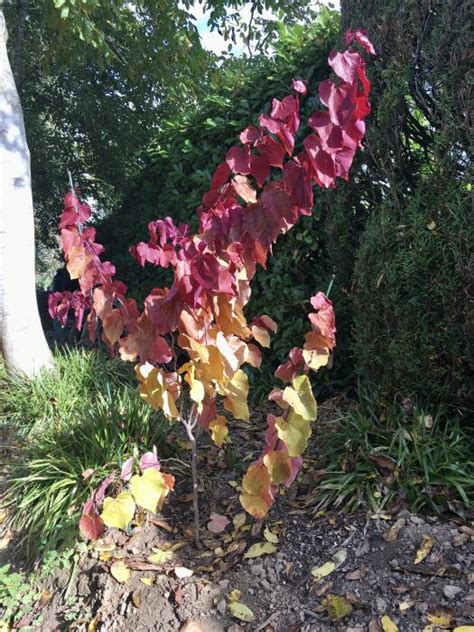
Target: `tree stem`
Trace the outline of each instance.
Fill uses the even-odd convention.
[[[192,447],[191,458],[192,481],[193,491],[193,503],[194,525],[194,538],[196,547],[201,549],[200,534],[199,498],[199,492],[198,488],[199,484],[197,462],[197,438],[193,432],[196,425],[196,422],[191,415],[191,419],[184,421],[185,428]]]

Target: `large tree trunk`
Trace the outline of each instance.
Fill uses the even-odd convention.
[[[26,138],[22,110],[8,58],[6,46],[7,30],[3,12],[0,8],[0,349],[9,369],[32,377],[40,370],[51,366],[51,355],[42,329],[36,300],[35,277],[34,223],[30,168],[30,156]]]

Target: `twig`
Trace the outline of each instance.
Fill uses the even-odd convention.
[[[282,613],[280,611],[276,611],[270,615],[267,619],[266,621],[265,621],[255,629],[255,632],[259,632],[265,628],[268,625]]]

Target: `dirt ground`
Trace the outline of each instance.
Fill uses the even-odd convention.
[[[316,519],[293,512],[284,519],[272,515],[268,523],[270,532],[278,536],[276,552],[252,559],[242,559],[243,548],[222,556],[218,547],[225,553],[229,543],[266,542],[262,534],[252,536],[250,531],[234,531],[232,522],[223,533],[206,539],[206,549],[198,552],[191,543],[175,551],[175,557],[157,570],[147,570],[147,558],[155,548],[164,549],[172,543],[182,542],[182,537],[150,524],[133,534],[117,550],[134,570],[126,584],[119,583],[111,576],[110,569],[116,554],[106,563],[97,558],[108,556],[94,550],[83,556],[66,601],[64,592],[70,580],[70,573],[51,579],[48,587],[54,596],[44,609],[42,631],[67,630],[66,613],[77,612],[76,629],[87,623],[81,613],[91,613],[98,630],[105,631],[217,632],[260,631],[285,632],[382,630],[382,618],[387,614],[401,631],[422,631],[431,621],[448,620],[448,626],[427,628],[434,631],[474,623],[474,594],[472,566],[474,559],[473,530],[461,525],[406,514],[399,517],[400,533],[395,541],[387,543],[388,529],[395,524],[361,512],[353,516],[327,515]],[[232,616],[228,606],[240,590],[239,600],[253,611],[254,620],[246,624]],[[421,563],[414,564],[416,553],[426,536],[433,539],[431,551]],[[336,569],[318,581],[310,571],[336,559]],[[334,596],[343,597],[347,613],[334,622],[337,613],[327,605],[334,602]],[[175,576],[180,566],[193,571],[193,575],[181,579]],[[154,581],[150,586],[142,582],[143,577]]]
[[[202,450],[201,477],[202,549],[194,547],[190,526],[192,519],[189,477],[182,476],[163,515],[132,529],[129,535],[111,528],[103,539],[85,546],[77,564],[45,580],[41,599],[28,619],[17,624],[16,629],[51,631],[65,630],[137,632],[308,632],[312,631],[379,632],[436,632],[474,623],[474,524],[462,520],[412,515],[403,507],[391,516],[365,509],[350,515],[341,511],[315,512],[299,501],[298,488],[305,490],[316,475],[309,466],[288,492],[278,498],[263,525],[244,515],[238,501],[241,471],[247,467],[248,446],[240,450],[238,439],[234,453],[218,453],[214,447],[205,445]],[[207,527],[212,511],[228,518],[229,522],[221,533],[213,533]],[[117,579],[112,572],[119,564],[129,567],[131,576]],[[237,433],[244,447],[249,437],[244,425]],[[263,554],[250,558],[259,542],[263,547]],[[40,628],[29,626],[41,614]],[[235,617],[242,611],[248,622]]]

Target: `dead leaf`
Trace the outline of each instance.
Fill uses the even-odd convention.
[[[415,601],[411,599],[407,599],[407,600],[400,602],[398,605],[401,612],[405,612],[407,610],[411,608],[415,605]]]
[[[84,481],[86,481],[91,478],[95,471],[96,470],[92,468],[88,468],[82,472],[81,475],[83,477]]]
[[[402,517],[402,518],[397,519],[395,523],[383,534],[383,539],[387,542],[393,542],[397,540],[399,536],[401,529],[406,525],[406,519]]]
[[[422,537],[422,542],[417,552],[415,557],[414,564],[416,565],[422,562],[428,556],[432,549],[436,541],[434,538],[428,535],[424,534]]]
[[[230,522],[226,516],[212,512],[210,517],[210,521],[208,522],[207,527],[212,533],[218,534],[224,531],[227,526]]]
[[[270,531],[269,527],[265,527],[263,534],[265,539],[269,542],[274,544],[278,543],[279,539],[277,535]]]
[[[361,579],[362,577],[362,573],[360,569],[356,569],[345,574],[345,579],[351,581],[356,581]]]
[[[314,567],[311,571],[311,573],[317,582],[321,581],[325,577],[331,574],[336,569],[336,565],[334,561],[329,561],[318,567]]]
[[[250,559],[262,556],[263,555],[273,554],[277,551],[277,547],[273,543],[269,542],[265,542],[259,543],[254,544],[248,549],[244,555],[244,559]]]
[[[244,604],[237,602],[229,602],[228,607],[229,611],[232,616],[240,620],[248,623],[253,622],[255,618],[254,614],[250,608]]]
[[[237,589],[232,589],[228,596],[230,602],[238,602],[240,599],[242,593],[241,592],[241,591]]]
[[[464,625],[466,626],[459,626],[455,628],[454,628],[453,632],[474,632],[474,626],[468,625]]]
[[[382,470],[387,470],[392,473],[396,468],[396,463],[389,457],[374,453],[368,454],[368,459],[374,463]]]
[[[112,575],[117,582],[122,583],[126,583],[130,579],[131,575],[130,569],[127,566],[123,560],[119,560],[115,562],[110,566],[110,571]]]
[[[152,577],[139,577],[140,580],[144,585],[149,586],[153,585],[154,581],[154,578]]]
[[[384,615],[380,620],[383,631],[384,632],[399,632],[399,628],[398,627],[391,619],[388,615]]]
[[[244,512],[240,512],[234,516],[233,521],[232,519],[233,525],[235,530],[237,530],[246,524],[246,515]]]
[[[148,556],[148,561],[154,564],[161,564],[170,560],[174,558],[174,552],[171,550],[164,550],[153,548],[154,553]]]
[[[454,611],[451,609],[437,608],[437,609],[429,611],[426,616],[429,623],[433,625],[442,629],[449,629],[453,626]]]
[[[323,600],[321,605],[327,610],[329,616],[332,621],[336,621],[349,616],[352,612],[352,605],[344,597],[330,594]]]
[[[142,597],[140,591],[133,591],[131,597],[133,603],[136,608],[139,608],[142,602]]]

